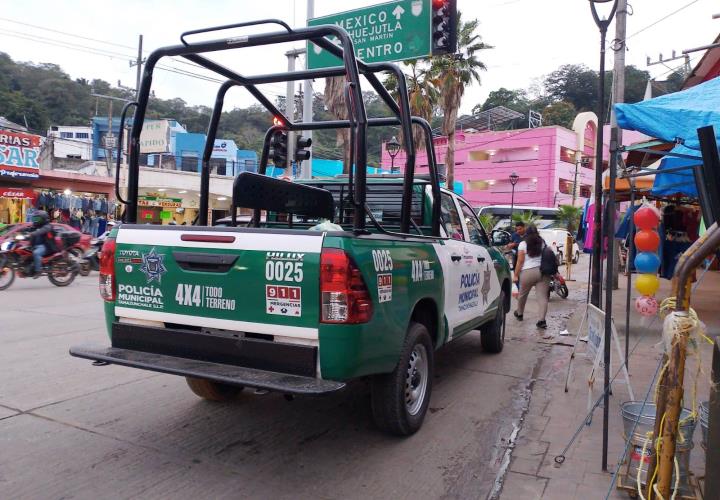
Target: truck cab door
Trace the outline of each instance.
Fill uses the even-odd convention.
[[[472,323],[480,316],[477,312],[481,305],[482,299],[480,292],[482,280],[478,258],[478,251],[477,246],[468,242],[464,224],[457,204],[454,197],[448,193],[443,192],[441,198],[441,212],[444,230],[448,237],[438,249],[438,254],[445,278],[444,282],[445,300],[444,309],[449,329],[448,333],[449,339],[462,334],[472,329]]]
[[[493,303],[499,296],[501,289],[496,266],[488,249],[490,242],[474,210],[461,197],[456,197],[465,230],[466,240],[471,246],[473,255],[477,262],[481,279],[479,306],[473,310],[476,317],[483,317],[489,312],[494,313],[495,307]]]

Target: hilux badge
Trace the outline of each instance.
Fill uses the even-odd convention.
[[[161,282],[161,277],[167,270],[163,263],[165,256],[157,253],[154,247],[148,254],[142,253],[142,259],[143,263],[140,269],[146,276],[148,284],[154,281]]]

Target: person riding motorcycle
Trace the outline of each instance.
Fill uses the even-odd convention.
[[[39,210],[34,213],[32,217],[33,225],[34,230],[28,235],[31,244],[33,248],[34,272],[33,278],[39,278],[42,271],[42,258],[47,255],[57,252],[57,248],[55,242],[55,233],[49,221],[49,216],[45,211]]]

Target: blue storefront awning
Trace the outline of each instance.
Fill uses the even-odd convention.
[[[700,147],[696,129],[710,125],[715,126],[716,142],[720,139],[720,76],[711,80],[685,90],[632,104],[616,104],[614,107],[619,127],[628,130],[635,130],[667,142],[675,142],[679,140],[689,149],[699,151]]]
[[[698,197],[697,187],[695,182],[694,173],[692,166],[702,164],[702,158],[697,151],[688,148],[683,146],[676,146],[670,153],[695,156],[695,159],[668,156],[663,159],[657,171],[651,193],[658,196],[675,196]],[[663,173],[663,170],[676,169],[682,167],[688,167],[683,170],[675,170]]]

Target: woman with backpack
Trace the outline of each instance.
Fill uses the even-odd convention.
[[[555,267],[557,263],[554,256],[547,246],[534,225],[530,225],[526,230],[525,237],[518,247],[518,254],[517,263],[514,270],[514,281],[519,284],[518,305],[514,315],[517,320],[522,321],[525,307],[530,290],[534,287],[538,303],[540,320],[536,323],[537,328],[547,329],[546,316],[548,305],[550,277],[553,273],[548,269],[544,269],[551,263],[546,256],[544,260],[543,255],[549,252]]]

